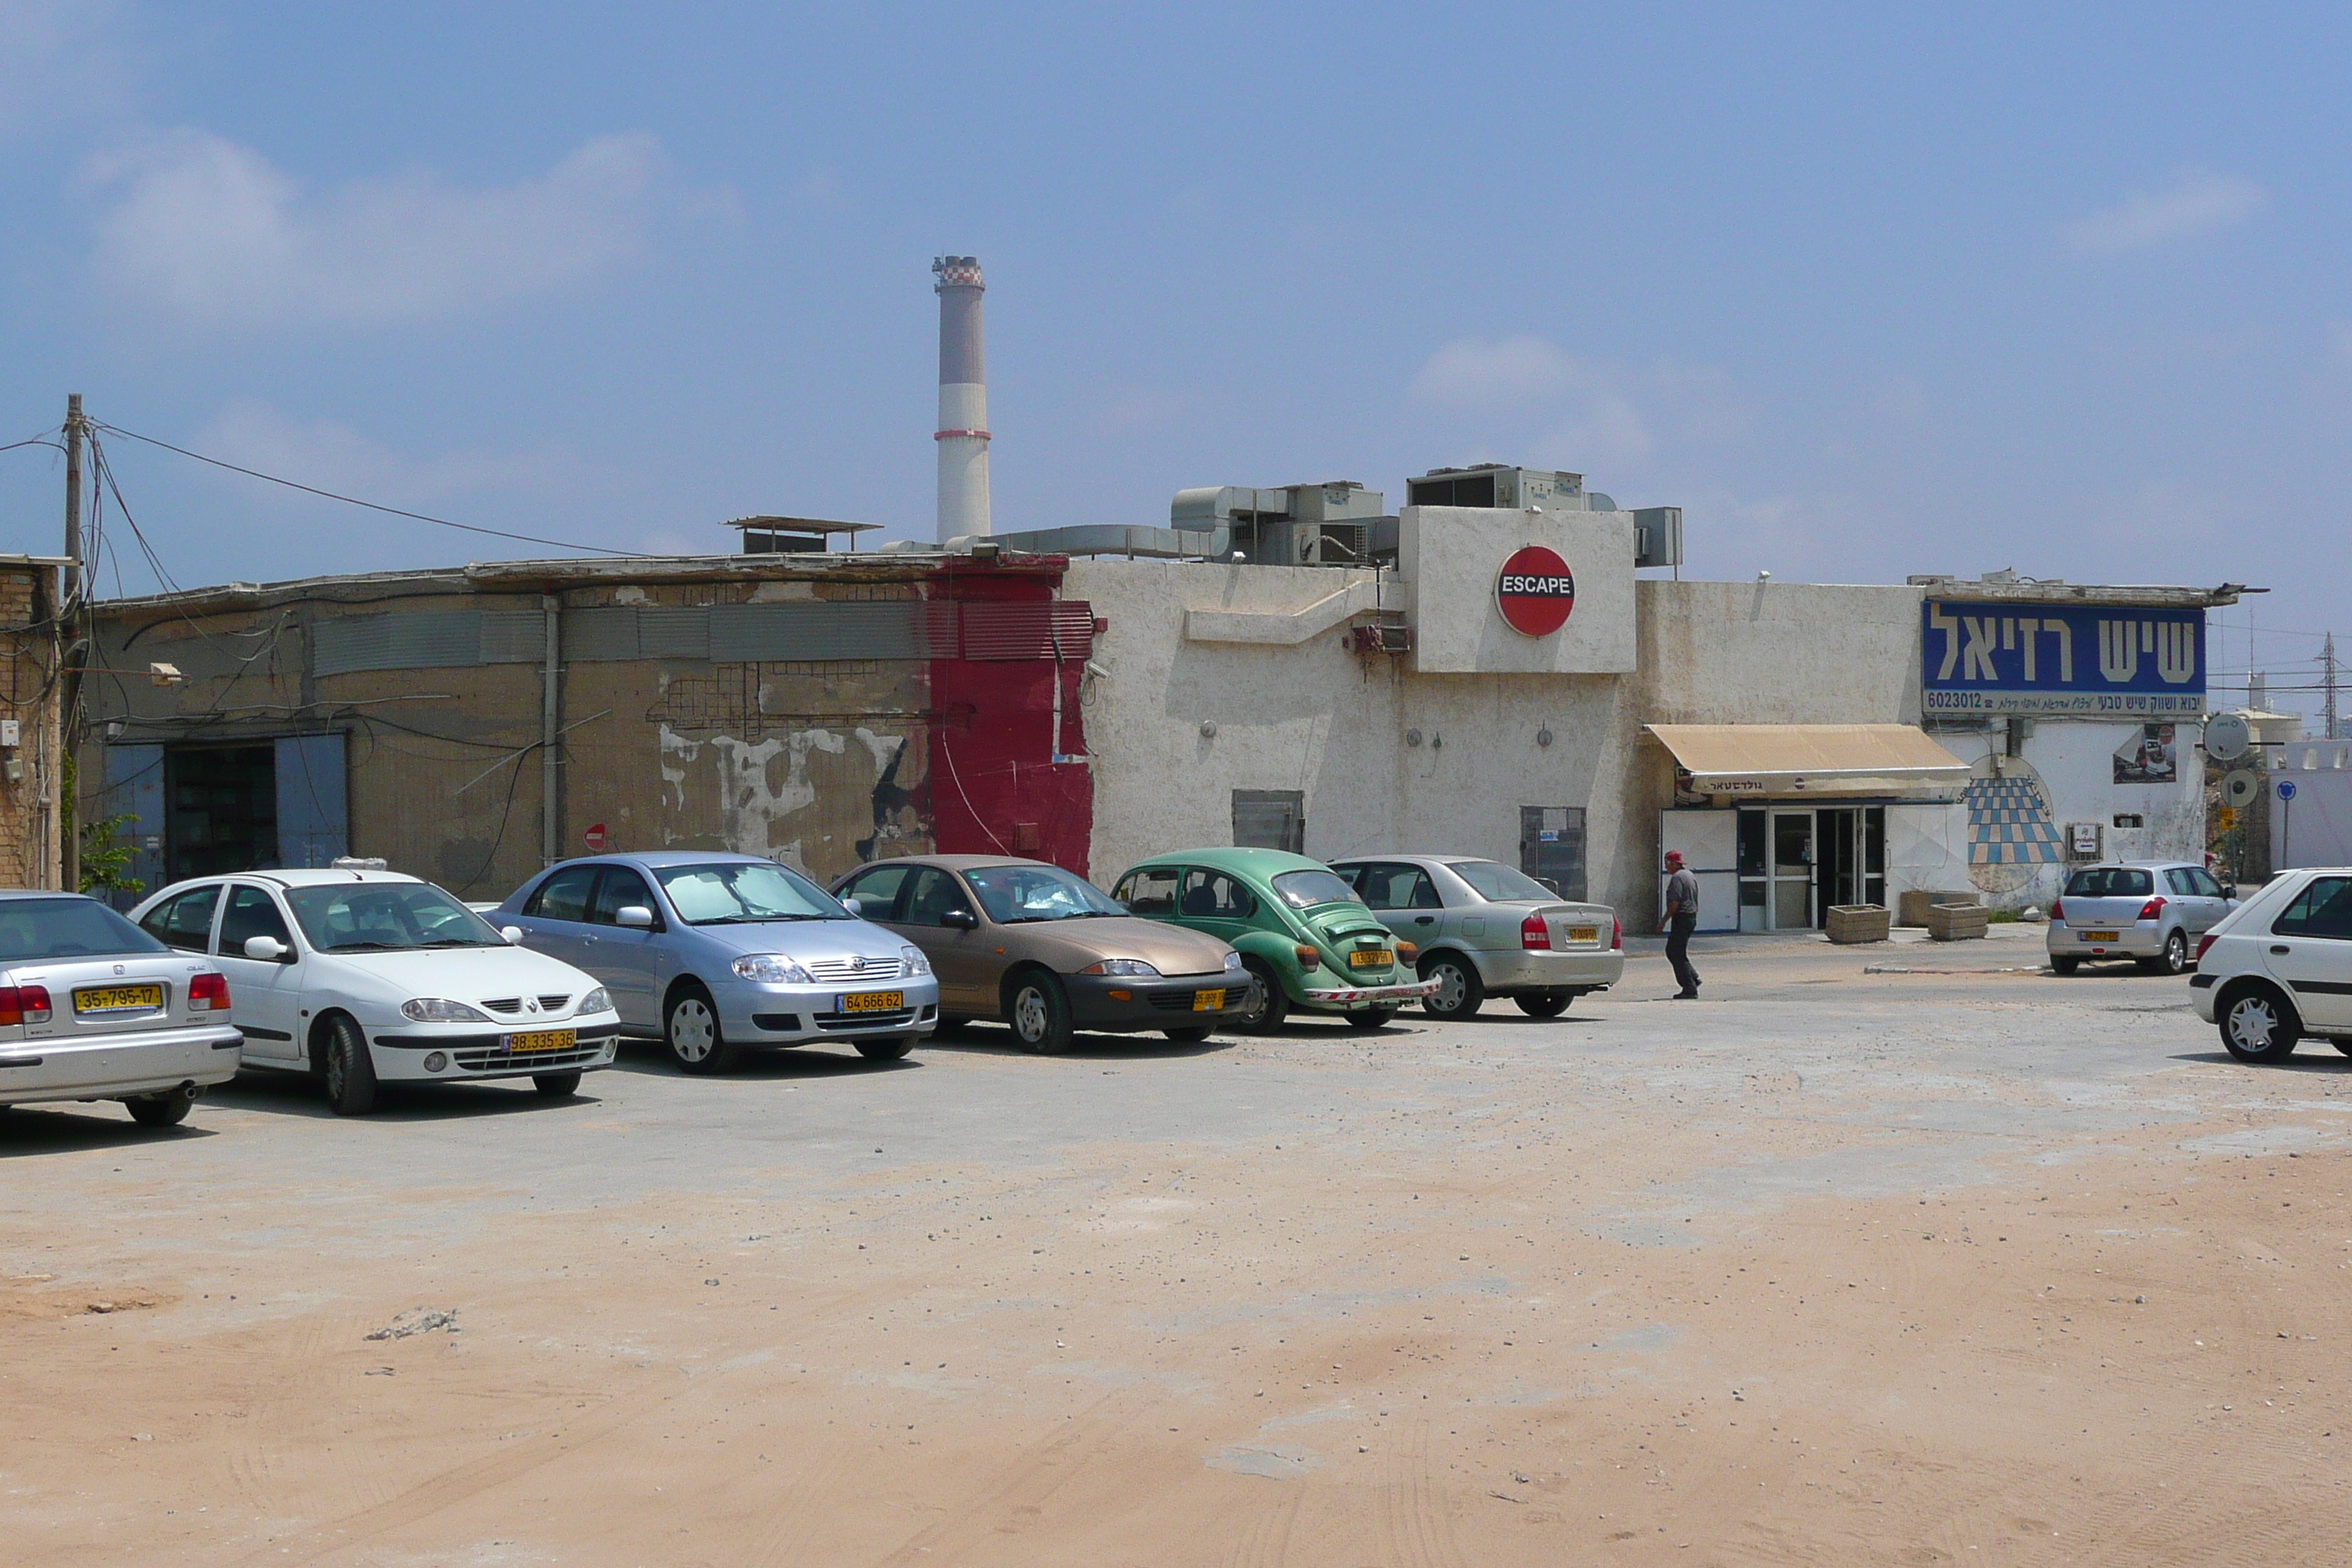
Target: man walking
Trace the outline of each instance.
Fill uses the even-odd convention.
[[[1701,981],[1688,956],[1688,943],[1695,930],[1698,912],[1699,885],[1696,875],[1685,868],[1681,852],[1669,850],[1664,858],[1667,876],[1665,889],[1665,915],[1662,926],[1667,932],[1666,954],[1681,988],[1674,999],[1696,999]]]

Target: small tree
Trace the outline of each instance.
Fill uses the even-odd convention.
[[[75,760],[68,752],[62,768],[61,820],[65,833],[79,833],[80,865],[79,891],[91,894],[137,894],[144,890],[144,881],[128,875],[135,852],[135,844],[124,836],[124,829],[137,820],[134,814],[125,813],[84,823],[78,821],[78,795]]]

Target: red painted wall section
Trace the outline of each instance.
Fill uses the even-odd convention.
[[[939,718],[929,730],[929,780],[936,847],[942,853],[1015,854],[1045,860],[1084,874],[1088,862],[1093,809],[1091,771],[1085,762],[1055,763],[1055,752],[1083,756],[1086,748],[1078,691],[1084,657],[1068,657],[1058,667],[1052,658],[940,659],[930,663],[931,704]],[[1058,563],[1050,569],[945,568],[931,581],[930,596],[972,605],[1051,603],[1062,574]],[[1055,735],[1055,687],[1061,685],[1061,734]]]

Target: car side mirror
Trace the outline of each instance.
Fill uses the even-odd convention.
[[[845,910],[854,917],[863,917],[863,901],[855,897],[846,897],[839,900]]]
[[[621,906],[614,913],[615,923],[620,927],[650,930],[654,923],[653,912],[649,908],[641,905]]]
[[[523,941],[526,933],[521,927],[511,925],[501,928],[500,934],[505,942],[511,945],[520,945]]]
[[[263,962],[278,962],[291,956],[291,950],[275,938],[264,934],[247,938],[243,946],[244,955],[248,959]]]
[[[954,909],[944,912],[940,918],[943,925],[961,930],[975,930],[979,922],[976,915],[969,909]]]

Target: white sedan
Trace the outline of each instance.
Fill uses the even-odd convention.
[[[341,868],[262,871],[183,882],[156,893],[131,911],[139,926],[169,946],[208,956],[228,978],[244,1041],[243,1067],[318,1073],[338,1114],[363,1114],[373,1108],[379,1082],[530,1078],[542,1095],[569,1096],[584,1072],[612,1064],[620,1022],[607,992],[593,978],[562,962],[518,946],[442,889],[404,874]]]
[[[2352,868],[2295,869],[2280,873],[2212,929],[2197,952],[2198,973],[2189,979],[2193,1004],[2200,1017],[2216,1024],[2226,1049],[2241,1060],[2269,1063],[2284,1060],[2305,1035],[2326,1038],[2340,1051],[2352,1056]]]

